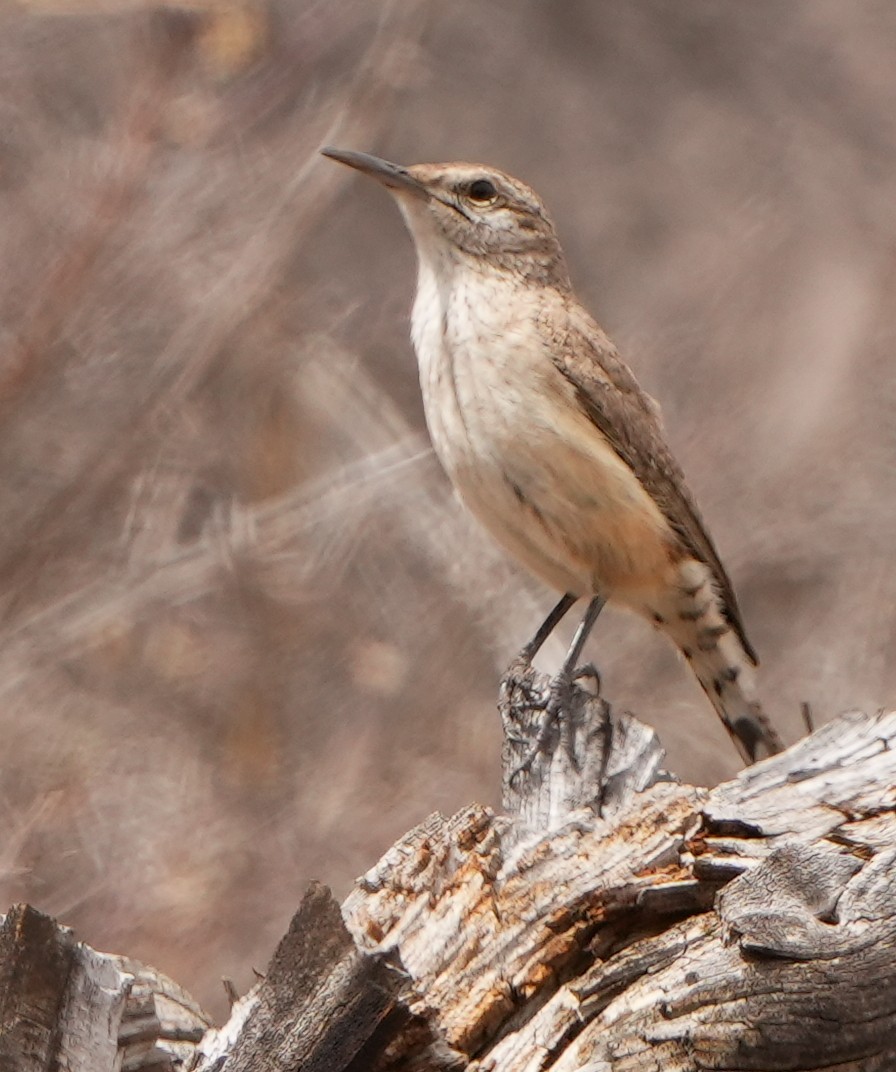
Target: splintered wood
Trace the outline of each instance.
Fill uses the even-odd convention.
[[[400,985],[363,1032],[352,1035],[353,1058],[335,1064],[310,1058],[301,1068],[386,1070],[463,1069],[469,1072],[697,1072],[704,1069],[882,1071],[896,1065],[896,900],[891,879],[896,845],[896,714],[847,714],[787,751],[712,791],[676,784],[661,773],[655,737],[630,719],[612,719],[609,735],[602,730],[610,713],[600,700],[581,694],[571,728],[549,744],[551,755],[511,780],[525,736],[508,723],[531,716],[512,697],[505,698],[506,796],[516,813],[504,817],[474,805],[449,818],[434,814],[394,845],[358,883],[341,908],[352,950],[387,969]],[[202,1072],[291,1068],[257,1046],[219,1064],[197,1057]],[[267,981],[257,990],[260,1005],[282,1009],[285,992]],[[601,795],[589,778],[595,764],[605,767],[610,783]],[[600,742],[611,744],[609,756],[587,756]],[[578,804],[563,814],[560,801]],[[320,1006],[319,1024],[332,994]]]
[[[400,841],[360,882],[342,909],[358,945],[401,966],[408,975],[407,1000],[412,1011],[434,1023],[461,1067],[507,1072],[539,1069],[644,1072],[707,1069],[880,1069],[896,1059],[896,896],[891,879],[896,851],[896,716],[848,714],[789,751],[711,792],[661,782],[636,795],[628,809],[604,821],[587,808],[568,814],[566,824],[552,831],[521,831],[514,821],[473,808],[450,819],[434,817]],[[422,1066],[451,1067],[430,1057]]]
[[[67,1072],[138,1072],[170,1072],[190,1058],[211,1021],[181,988],[158,972],[124,957],[98,953],[76,940],[72,932],[26,904],[12,907],[0,925],[0,1068],[5,1072],[47,1072],[63,1068]]]
[[[343,906],[345,921],[360,947],[370,952],[392,951],[421,994],[411,1007],[415,1013],[434,1006],[442,1010],[439,1022],[448,1044],[467,1054],[475,1053],[505,1020],[529,1001],[542,997],[568,975],[596,932],[635,910],[641,891],[688,877],[677,861],[677,851],[697,829],[698,791],[665,784],[646,791],[638,809],[617,826],[583,815],[571,815],[569,824],[548,837],[520,838],[512,823],[474,807],[448,820],[436,816],[405,837],[359,885]],[[433,941],[441,933],[446,941]]]
[[[662,772],[655,736],[630,718],[616,719],[600,699],[580,694],[569,727],[547,742],[548,756],[518,773],[532,711],[515,694],[504,698],[507,816],[473,805],[450,817],[433,815],[397,842],[357,884],[341,908],[324,887],[311,887],[260,984],[235,1004],[228,1024],[202,1033],[208,1021],[175,984],[127,960],[94,953],[52,921],[24,906],[11,911],[0,930],[0,1068],[28,1072],[64,1067],[69,1072],[293,1072],[545,1072],[750,1072],[890,1072],[896,1062],[896,713],[845,714],[798,744],[711,791],[678,784]],[[519,686],[532,697],[545,683],[536,676]],[[600,793],[592,778],[598,767],[608,782]]]

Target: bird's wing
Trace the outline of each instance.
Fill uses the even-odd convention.
[[[556,317],[556,311],[542,322],[552,360],[559,371],[572,385],[582,410],[603,434],[621,459],[629,466],[656,503],[685,548],[710,568],[723,605],[725,617],[740,639],[746,653],[756,663],[757,657],[746,636],[733,588],[684,480],[684,475],[665,442],[657,403],[640,388],[634,376],[603,331],[581,307],[566,305],[566,316]]]

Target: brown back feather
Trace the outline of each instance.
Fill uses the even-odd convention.
[[[733,587],[685,483],[683,473],[666,444],[656,402],[640,388],[634,376],[603,331],[571,296],[566,296],[566,332],[560,335],[555,310],[543,322],[545,329],[550,325],[549,349],[555,366],[573,386],[582,409],[650,494],[686,550],[709,567],[722,602],[725,617],[738,636],[749,658],[756,664],[757,656],[745,633]]]

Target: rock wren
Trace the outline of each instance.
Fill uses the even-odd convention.
[[[463,502],[507,550],[564,596],[520,657],[528,662],[574,601],[588,596],[588,608],[560,674],[550,715],[561,715],[560,696],[570,684],[587,635],[605,601],[640,613],[676,643],[746,760],[780,751],[781,744],[753,692],[752,670],[757,658],[746,636],[732,586],[664,436],[656,403],[643,391],[607,336],[575,297],[555,229],[540,198],[525,184],[492,167],[462,163],[399,166],[363,153],[326,148],[323,154],[379,180],[395,198],[417,248],[418,278],[411,333],[418,363],[427,424],[436,452]]]

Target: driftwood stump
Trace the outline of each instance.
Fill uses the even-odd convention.
[[[679,784],[663,772],[656,735],[629,717],[612,717],[605,703],[582,692],[577,696],[569,732],[551,743],[551,757],[516,779],[505,778],[505,816],[474,805],[449,818],[434,814],[405,836],[361,879],[340,909],[324,887],[311,888],[261,983],[235,1005],[229,1023],[205,1033],[202,1013],[172,984],[153,976],[129,962],[94,953],[30,908],[13,910],[0,934],[0,1069],[101,1072],[120,1068],[203,1072],[363,1072],[452,1069],[474,1072],[696,1072],[700,1070],[891,1072],[896,1062],[896,713],[847,713],[783,753],[710,790]],[[513,697],[503,697],[506,772],[516,768],[534,719]],[[545,682],[533,674],[527,687],[537,692]],[[606,790],[598,795],[596,771],[605,775]]]

